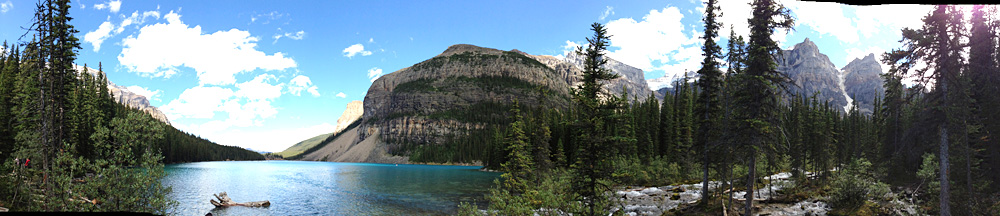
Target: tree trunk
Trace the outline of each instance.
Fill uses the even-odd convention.
[[[941,82],[941,89],[943,103],[942,116],[942,122],[939,126],[940,144],[940,215],[945,216],[951,216],[949,201],[950,193],[949,188],[950,182],[948,181],[949,169],[948,156],[949,158],[948,147],[948,127],[950,119],[948,117],[948,109],[950,109],[950,103],[948,95],[948,84],[949,80],[946,75],[942,75],[938,78]],[[943,70],[940,74],[946,74]]]
[[[946,126],[939,126],[939,133],[941,138],[940,143],[940,206],[941,212],[939,213],[943,216],[947,216],[951,215],[949,205],[949,195],[948,168],[948,134]]]
[[[214,200],[210,200],[211,204],[217,207],[242,206],[251,207],[270,207],[270,202],[266,200],[265,201],[261,201],[241,203],[234,202],[227,196],[226,192],[222,192],[218,194],[213,194],[219,201]]]
[[[745,197],[746,201],[745,210],[745,215],[752,215],[752,206],[754,189],[755,183],[754,185],[755,175],[755,163],[756,163],[755,159],[756,153],[754,149],[750,149],[750,154],[749,167],[748,172],[746,193]]]

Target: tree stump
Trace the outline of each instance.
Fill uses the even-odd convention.
[[[266,200],[265,201],[261,201],[241,203],[234,202],[227,196],[226,192],[222,192],[218,194],[213,194],[218,201],[214,200],[210,200],[210,203],[217,207],[241,206],[250,207],[270,207],[270,202]]]

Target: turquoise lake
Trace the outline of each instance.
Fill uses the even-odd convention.
[[[210,212],[216,215],[441,215],[454,214],[460,202],[477,203],[480,207],[487,204],[483,197],[500,173],[481,172],[478,166],[401,165],[386,164],[347,163],[293,161],[228,161],[224,162],[203,162],[166,165],[167,176],[162,180],[164,185],[172,187],[172,192],[167,196],[179,202],[174,212],[180,215],[205,215]],[[209,203],[214,194],[225,191],[234,202],[244,202],[270,200],[272,206],[265,208],[235,207],[216,208]]]

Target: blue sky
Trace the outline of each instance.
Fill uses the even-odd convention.
[[[611,36],[611,57],[644,70],[647,79],[676,76],[686,70],[696,71],[700,60],[702,1],[694,1],[355,1],[85,1],[74,1],[70,13],[82,44],[77,63],[95,68],[100,61],[113,82],[145,95],[166,114],[175,127],[219,143],[269,151],[279,151],[303,139],[331,131],[349,101],[362,100],[373,79],[433,57],[454,44],[470,44],[504,50],[517,49],[531,54],[560,56],[592,34],[588,29],[591,22],[607,24]],[[897,48],[900,27],[919,27],[921,17],[931,9],[927,6],[890,6],[858,7],[827,3],[783,1],[797,17],[795,31],[774,36],[787,48],[808,38],[816,43],[837,67],[843,67],[852,59]],[[26,32],[20,28],[30,26],[35,1],[0,0],[0,39],[12,42]],[[720,35],[728,36],[730,23],[738,34],[748,35],[746,23],[750,8],[745,1],[722,1],[724,28]]]

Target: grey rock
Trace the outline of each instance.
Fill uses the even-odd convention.
[[[832,63],[827,55],[820,53],[818,47],[807,38],[802,43],[796,44],[792,50],[786,50],[782,51],[783,55],[777,58],[778,66],[777,70],[783,72],[790,78],[792,83],[788,86],[791,96],[798,94],[805,96],[811,96],[816,92],[818,92],[817,98],[822,102],[828,102],[838,110],[844,110],[841,108],[848,104],[848,100],[844,95],[844,91],[840,86],[839,72]]]
[[[883,96],[884,92],[883,81],[880,75],[883,71],[874,54],[870,54],[862,59],[855,59],[841,69],[845,74],[845,87],[846,93],[854,99],[854,104],[858,106],[861,113],[866,114],[871,114],[874,109],[874,100]]]

